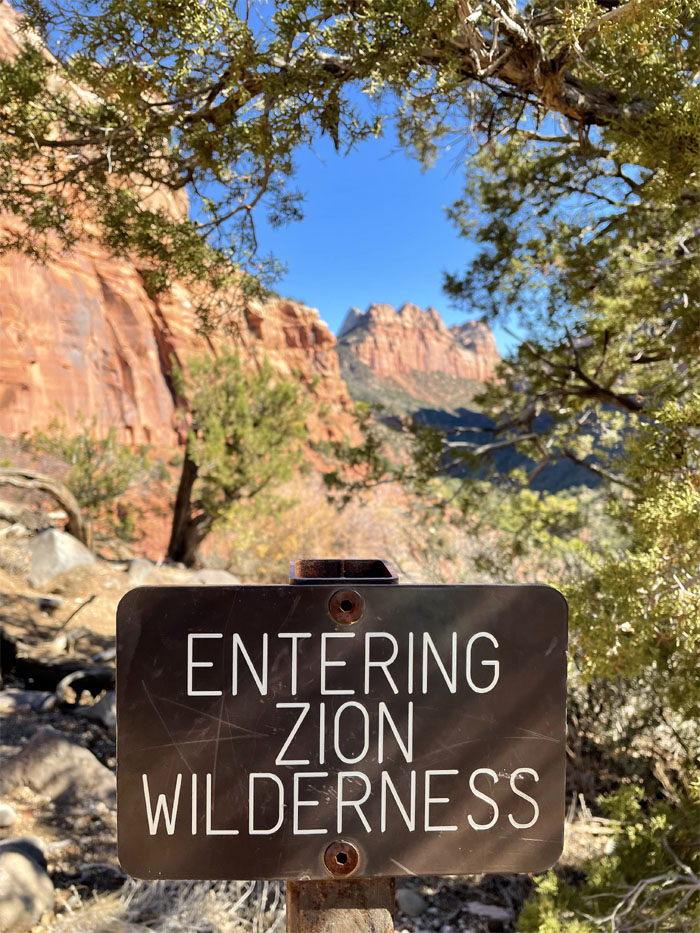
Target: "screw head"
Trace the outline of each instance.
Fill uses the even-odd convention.
[[[364,599],[360,593],[354,590],[348,589],[342,589],[334,592],[329,601],[329,613],[332,619],[337,622],[343,624],[353,624],[363,617],[365,603]]]
[[[328,845],[324,853],[324,864],[329,873],[335,877],[345,877],[353,873],[357,868],[359,864],[359,853],[356,847],[350,842],[343,840],[338,840]]]

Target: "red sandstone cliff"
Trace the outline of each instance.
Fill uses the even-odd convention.
[[[493,377],[499,356],[491,330],[485,322],[473,321],[448,329],[437,311],[432,308],[423,310],[409,302],[397,310],[386,304],[371,304],[365,313],[353,308],[348,314],[339,333],[339,340],[380,379],[393,378],[410,390],[410,376],[415,373],[434,373],[456,378],[482,382]]]
[[[79,411],[88,418],[95,416],[104,430],[114,425],[125,440],[165,447],[177,442],[174,417],[175,407],[169,376],[172,358],[183,364],[193,355],[210,351],[207,343],[197,334],[190,296],[181,288],[157,303],[148,297],[137,269],[127,261],[112,258],[98,246],[86,245],[42,267],[21,256],[0,256],[0,432],[11,437],[35,427],[44,427],[55,418],[75,425]],[[277,300],[253,307],[240,326],[240,340],[249,356],[265,354],[279,372],[290,376],[295,370],[318,402],[309,424],[314,437],[338,436],[350,429],[352,403],[339,371],[334,338],[315,310],[289,301]]]
[[[114,425],[124,440],[167,448],[177,442],[175,406],[169,375],[173,360],[186,365],[187,359],[231,338],[222,333],[207,341],[197,334],[191,296],[181,287],[156,302],[149,297],[137,268],[129,260],[115,258],[97,244],[86,242],[42,267],[19,255],[0,255],[0,433],[13,437],[34,427],[44,428],[55,418],[76,426],[78,414],[96,418],[103,431]],[[315,311],[292,301],[277,300],[253,306],[240,322],[238,338],[250,358],[265,354],[281,374],[298,377],[318,403],[308,421],[313,437],[341,437],[353,428],[352,403],[340,374],[334,337]],[[0,4],[0,58],[12,57],[17,51],[18,15],[5,3]],[[179,217],[188,210],[186,194],[141,189],[141,197]],[[0,225],[17,222],[0,217]]]

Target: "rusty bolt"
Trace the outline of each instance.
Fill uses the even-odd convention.
[[[344,877],[353,873],[359,865],[359,853],[356,847],[351,843],[344,840],[340,840],[334,842],[327,846],[324,853],[324,864],[330,874],[336,877]]]
[[[343,589],[335,591],[329,600],[329,612],[332,619],[337,622],[343,624],[352,624],[358,621],[364,613],[365,603],[364,599],[357,591],[349,589]]]

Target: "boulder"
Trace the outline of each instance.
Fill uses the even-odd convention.
[[[396,892],[396,903],[399,910],[404,914],[410,917],[417,917],[424,913],[428,905],[426,901],[419,892],[412,888],[399,888]]]
[[[53,577],[59,573],[71,570],[77,567],[94,564],[96,559],[92,552],[71,535],[54,529],[44,531],[31,540],[27,546],[32,556],[32,569],[28,579],[31,586],[41,588]]]
[[[46,845],[40,837],[33,835],[29,835],[0,841],[0,855],[9,852],[17,852],[31,859],[43,869],[47,869],[46,852]]]
[[[40,848],[30,839],[21,839],[0,843],[0,933],[24,933],[36,924],[44,913],[53,910],[54,902],[54,888],[46,869],[46,863]]]
[[[79,706],[74,710],[79,714],[93,721],[99,722],[107,728],[114,729],[116,725],[116,698],[114,689],[105,693],[98,701],[91,706]]]
[[[466,904],[466,909],[469,914],[487,922],[491,928],[492,923],[497,925],[504,924],[509,924],[513,922],[513,914],[510,910],[496,905],[492,905],[474,901]]]
[[[54,693],[49,691],[13,688],[6,688],[0,692],[0,713],[5,714],[9,713],[30,711],[39,712],[45,712],[54,709],[57,704],[57,699]]]
[[[0,792],[8,792],[24,782],[37,792],[62,805],[84,804],[85,800],[101,801],[110,808],[116,808],[116,776],[98,760],[92,752],[67,739],[50,727],[42,727],[35,733],[27,744],[5,766],[0,777]]]
[[[236,586],[241,585],[241,581],[236,577],[227,571],[222,569],[206,568],[192,572],[190,579],[191,584],[203,585]]]
[[[153,574],[155,568],[153,564],[148,560],[140,558],[135,558],[130,560],[127,575],[128,583],[133,586],[138,586],[148,581]]]
[[[17,816],[13,808],[8,804],[0,803],[0,828],[8,828],[16,822]]]

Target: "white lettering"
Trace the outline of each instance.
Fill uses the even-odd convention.
[[[205,668],[209,668],[213,667],[213,661],[193,661],[193,649],[194,639],[198,638],[203,639],[218,639],[223,638],[223,633],[189,633],[187,639],[187,696],[222,696],[222,690],[194,690],[193,685],[193,668],[198,667]]]
[[[212,800],[212,774],[207,772],[206,777],[206,835],[238,835],[239,831],[236,829],[213,829],[212,826],[213,805]]]
[[[386,832],[386,815],[387,789],[391,790],[394,800],[409,831],[415,831],[416,807],[416,770],[410,772],[411,777],[410,792],[410,813],[407,813],[399,797],[397,790],[387,771],[381,771],[380,823],[382,832]]]
[[[409,701],[407,711],[407,740],[405,745],[403,742],[395,722],[389,711],[386,702],[380,701],[378,709],[379,713],[378,730],[378,763],[384,762],[384,723],[386,719],[394,734],[396,740],[407,762],[413,761],[413,736],[414,706],[413,701]]]
[[[434,776],[441,776],[458,775],[460,771],[453,769],[447,770],[427,770],[425,773],[425,796],[424,819],[424,827],[425,831],[455,831],[459,828],[455,825],[432,825],[430,821],[430,808],[431,804],[443,804],[451,802],[449,797],[431,797],[431,781]]]
[[[325,764],[325,740],[326,718],[326,707],[325,702],[321,701],[319,705],[319,764]]]
[[[249,835],[271,835],[278,831],[282,825],[284,818],[284,790],[282,782],[277,775],[270,773],[251,773],[249,776],[249,798],[248,802],[249,814]],[[277,821],[273,827],[265,829],[256,829],[254,817],[255,805],[255,781],[265,779],[273,781],[277,785],[278,795],[278,816]]]
[[[143,772],[142,777],[144,796],[150,835],[155,835],[158,830],[158,825],[162,812],[167,834],[171,835],[174,833],[182,781],[182,773],[177,774],[172,810],[168,810],[167,798],[165,794],[159,794],[157,799],[154,816],[152,809],[148,780],[148,776]]]
[[[346,763],[356,763],[362,760],[367,754],[369,747],[369,716],[367,711],[358,701],[347,701],[340,706],[336,712],[334,722],[334,741],[335,751],[339,759]],[[362,715],[363,725],[363,744],[360,752],[353,757],[347,757],[340,751],[340,722],[342,714],[349,708],[355,708],[359,710]]]
[[[477,693],[486,693],[491,691],[495,686],[499,679],[500,668],[498,660],[485,660],[481,662],[481,667],[493,667],[493,676],[491,681],[486,687],[480,687],[475,684],[472,679],[472,657],[471,655],[473,643],[480,638],[487,638],[497,649],[499,646],[497,640],[491,633],[485,632],[480,632],[475,634],[469,639],[466,649],[466,678],[469,685],[472,690]]]
[[[354,638],[356,633],[350,632],[326,632],[321,634],[321,695],[352,695],[355,693],[354,689],[331,689],[326,687],[326,669],[329,667],[342,667],[346,666],[346,661],[342,660],[338,661],[333,661],[327,660],[327,644],[329,639],[334,638]]]
[[[275,760],[275,765],[291,765],[310,764],[309,759],[285,759],[284,756],[309,710],[310,706],[310,702],[292,702],[288,703],[276,703],[276,709],[297,708],[302,710],[287,739],[278,754]]]
[[[387,680],[392,689],[394,694],[398,694],[399,690],[388,668],[396,659],[399,651],[398,644],[394,636],[388,633],[376,632],[368,632],[365,638],[365,661],[364,694],[370,694],[370,669],[373,667],[382,669]],[[371,660],[371,642],[373,638],[381,638],[389,640],[392,646],[391,656],[385,660]]]
[[[238,655],[239,649],[244,658],[252,676],[256,683],[260,692],[263,696],[267,694],[268,673],[268,633],[263,633],[262,645],[263,649],[262,654],[262,674],[259,676],[254,666],[250,656],[242,641],[241,637],[239,633],[234,633],[233,637],[232,652],[232,663],[233,667],[232,680],[232,693],[234,696],[238,694]]]
[[[368,777],[364,773],[355,771],[345,772],[338,772],[338,798],[337,821],[337,829],[338,833],[343,833],[343,809],[346,807],[351,807],[355,809],[363,824],[367,832],[371,832],[371,827],[362,810],[361,807],[369,798],[371,791],[371,783]],[[365,783],[365,789],[364,796],[357,800],[347,800],[344,798],[343,787],[344,780],[356,778]]]
[[[488,768],[483,768],[475,770],[470,776],[469,786],[475,796],[489,804],[493,811],[492,819],[487,823],[483,824],[477,823],[472,817],[470,813],[467,818],[472,828],[478,831],[491,829],[497,821],[499,816],[499,808],[495,801],[490,797],[478,790],[474,783],[476,776],[480,774],[487,774],[496,784],[499,779],[495,771]]]
[[[536,801],[516,787],[515,782],[520,774],[529,774],[534,778],[535,782],[539,782],[539,775],[534,769],[523,767],[517,769],[511,774],[510,781],[510,786],[512,790],[516,795],[529,802],[533,808],[533,817],[528,823],[520,823],[515,820],[511,814],[508,815],[509,820],[514,827],[518,829],[527,829],[533,826],[539,817],[539,807]]]
[[[308,632],[298,633],[289,633],[283,632],[278,634],[278,638],[287,638],[291,639],[291,695],[295,696],[297,692],[298,660],[298,640],[304,638],[310,638],[312,634]]]
[[[192,804],[191,811],[191,834],[196,836],[198,827],[197,808],[197,773],[193,772],[191,776],[191,800]]]
[[[293,835],[318,834],[323,834],[327,833],[327,828],[301,829],[299,826],[299,808],[304,807],[315,807],[319,805],[319,800],[312,801],[299,799],[299,783],[300,779],[323,778],[328,777],[328,772],[309,772],[305,773],[297,772],[293,775]]]
[[[451,645],[452,654],[451,661],[451,674],[448,674],[447,670],[440,657],[432,638],[428,632],[424,632],[423,637],[422,680],[422,691],[425,695],[428,691],[428,650],[429,648],[439,669],[451,693],[456,693],[457,687],[457,632],[452,632]]]

